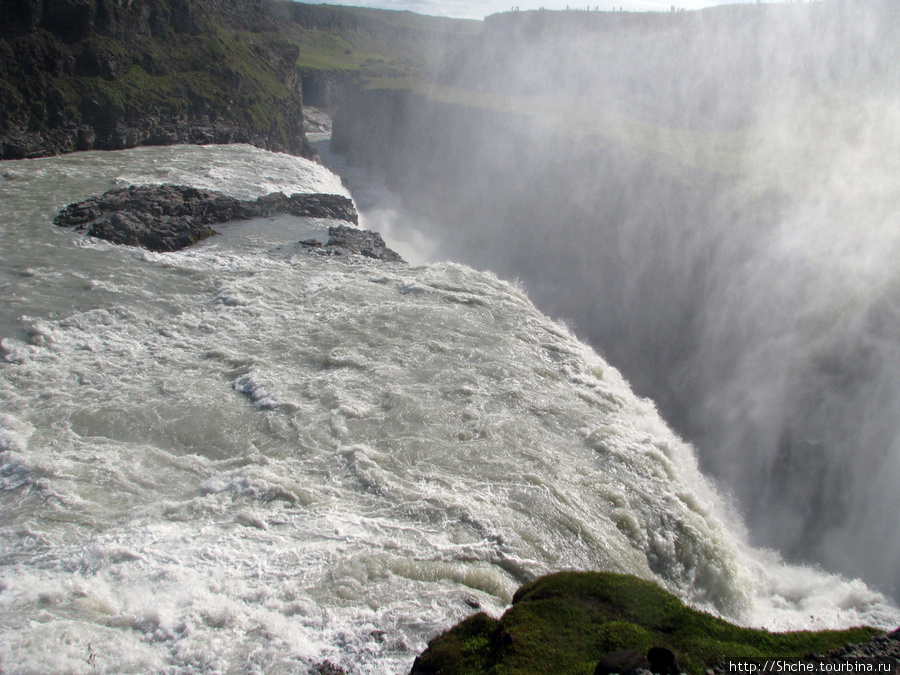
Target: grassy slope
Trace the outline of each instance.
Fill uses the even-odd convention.
[[[326,27],[308,27],[295,23],[283,26],[281,32],[282,37],[301,48],[297,63],[300,68],[318,70],[335,70],[357,75],[364,81],[386,78],[414,77],[420,79],[424,77],[436,45],[447,45],[469,36],[477,35],[481,30],[481,22],[449,19],[421,15],[406,11],[390,11],[366,8],[337,6],[310,6],[334,16],[334,22]]]
[[[600,658],[617,649],[632,649],[644,654],[653,646],[667,647],[675,653],[684,672],[698,674],[728,658],[803,656],[810,653],[823,653],[845,644],[863,642],[880,631],[864,628],[838,631],[776,633],[742,628],[685,606],[680,600],[649,582],[631,576],[608,573],[563,572],[544,577],[521,587],[514,597],[513,605],[498,621],[480,612],[430,642],[413,672],[433,672],[445,675],[490,673],[498,675],[552,673],[590,675]]]

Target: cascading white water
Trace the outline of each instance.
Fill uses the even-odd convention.
[[[755,540],[791,558],[862,579],[900,599],[900,425],[900,277],[896,263],[900,249],[900,68],[900,4],[886,0],[828,0],[814,3],[737,3],[695,12],[655,13],[508,12],[486,18],[482,36],[440,61],[427,95],[364,91],[345,96],[336,121],[335,146],[348,160],[381,173],[409,207],[426,216],[413,226],[383,210],[384,223],[397,239],[428,239],[428,261],[445,257],[519,280],[540,310],[563,318],[624,373],[635,390],[654,399],[667,421],[697,447],[703,469],[732,494]]]
[[[345,264],[308,255],[294,243],[327,227],[328,222],[284,217],[223,225],[222,234],[180,253],[158,254],[89,240],[51,224],[63,205],[121,184],[170,182],[213,188],[245,199],[275,190],[345,192],[337,178],[312,162],[240,146],[144,149],[5,163],[0,181],[0,295],[0,509],[0,668],[6,672],[291,672],[327,659],[360,674],[402,672],[432,636],[480,607],[499,614],[522,581],[559,569],[613,569],[653,579],[691,603],[746,624],[778,628],[900,624],[899,611],[861,583],[781,563],[773,553],[751,549],[726,503],[699,472],[692,449],[666,427],[649,401],[635,397],[619,374],[565,328],[539,313],[519,289],[491,275],[450,263],[419,267],[360,261]]]

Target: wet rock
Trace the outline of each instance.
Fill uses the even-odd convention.
[[[358,224],[358,216],[350,199],[336,195],[319,193],[313,194],[294,194],[289,197],[279,192],[260,197],[257,201],[257,207],[270,212],[261,215],[270,215],[270,213],[282,212],[301,217],[308,217],[341,220]],[[360,232],[352,228],[347,228],[353,231]]]
[[[334,664],[327,660],[321,663],[315,665],[311,673],[315,675],[346,675],[346,671],[341,667]]]
[[[873,636],[868,641],[856,644],[848,644],[823,654],[810,653],[799,659],[790,659],[792,663],[802,662],[808,664],[816,664],[816,669],[807,668],[805,672],[889,672],[896,673],[900,667],[900,627],[892,632]],[[706,671],[711,675],[725,675],[735,671],[728,661]],[[798,669],[793,672],[804,672]]]
[[[678,675],[681,670],[674,653],[664,647],[652,647],[646,657],[632,650],[620,650],[610,653],[599,662],[594,671],[594,675],[611,675],[615,673],[622,675],[640,675],[644,673],[650,673],[654,675]]]
[[[650,666],[650,671],[657,675],[679,675],[681,668],[674,653],[668,649],[663,647],[653,647],[649,649],[647,656]]]
[[[318,240],[308,240],[300,242],[300,245],[312,252],[325,256],[347,257],[357,255],[387,262],[404,262],[401,256],[388,247],[379,233],[345,226],[338,226],[329,227],[329,238],[324,247]]]
[[[625,649],[612,652],[606,656],[599,662],[594,671],[594,675],[639,675],[639,671],[650,671],[650,663],[645,656],[632,650]]]
[[[176,185],[133,186],[108,192],[68,206],[59,213],[53,222],[58,226],[69,227],[117,244],[138,246],[159,252],[180,250],[215,233],[210,225],[235,220],[271,216],[277,213],[286,213],[300,217],[335,219],[356,223],[358,216],[351,200],[339,195],[317,194],[292,194],[273,193],[252,201],[240,200],[217,192]],[[377,245],[376,239],[365,239],[370,247]],[[387,250],[379,235],[377,241]]]
[[[900,666],[900,628],[888,634],[876,635],[866,642],[859,644],[851,644],[829,652],[819,659],[831,662],[837,662],[843,660],[856,658],[882,659],[893,663],[892,672],[896,672],[897,667]]]

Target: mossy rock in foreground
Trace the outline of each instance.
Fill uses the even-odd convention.
[[[416,660],[411,673],[421,675],[446,675],[478,673],[505,674],[592,674],[598,661],[613,650],[630,649],[645,654],[652,646],[665,647],[675,653],[684,672],[698,674],[729,658],[746,658],[772,656],[801,656],[812,653],[823,653],[849,643],[863,642],[881,631],[869,627],[838,631],[774,633],[738,627],[714,616],[687,607],[679,599],[650,582],[627,575],[592,572],[563,572],[544,577],[521,587],[514,596],[512,607],[498,620],[483,613],[475,614],[430,642],[425,652]]]

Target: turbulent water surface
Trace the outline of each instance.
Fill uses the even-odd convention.
[[[451,263],[422,266],[326,260],[304,252],[295,242],[323,233],[329,222],[284,217],[224,225],[220,235],[181,253],[157,254],[90,240],[51,225],[57,210],[69,203],[120,185],[169,182],[202,186],[247,199],[273,191],[347,193],[333,174],[311,162],[240,146],[142,149],[13,162],[0,166],[0,500],[0,669],[8,673],[53,672],[297,672],[329,659],[355,673],[403,673],[432,636],[481,607],[499,614],[519,584],[542,573],[569,568],[625,571],[655,580],[693,604],[746,624],[775,628],[900,623],[898,610],[860,583],[780,563],[773,553],[751,550],[725,502],[698,471],[692,449],[668,430],[649,401],[635,397],[619,374],[563,327],[540,314],[518,288],[493,276]]]

